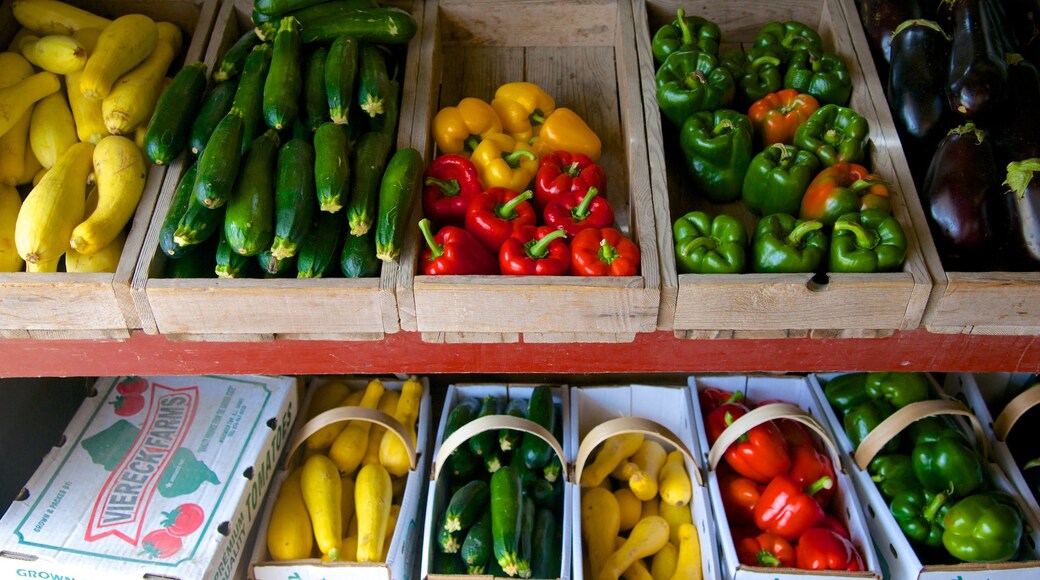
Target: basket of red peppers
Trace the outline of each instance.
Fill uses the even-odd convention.
[[[579,116],[569,109],[556,106],[554,99],[538,86],[528,82],[512,82],[499,86],[491,103],[472,97],[463,98],[456,106],[442,108],[433,118],[432,131],[439,154],[426,169],[422,198],[424,218],[418,224],[425,242],[419,265],[423,275],[442,275],[637,276],[641,254],[637,245],[615,228],[615,213],[606,196],[607,186],[606,173],[598,163],[602,142]]]

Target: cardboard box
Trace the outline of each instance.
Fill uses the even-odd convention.
[[[733,580],[770,579],[793,580],[797,578],[886,578],[867,529],[865,517],[852,479],[841,464],[834,466],[838,481],[838,489],[832,500],[831,512],[847,527],[851,538],[865,564],[865,572],[815,572],[806,570],[786,569],[782,572],[767,568],[746,566],[740,563],[729,531],[717,475],[713,470],[708,475],[708,483],[714,512],[719,523],[719,538],[724,577]],[[689,379],[695,416],[698,427],[699,446],[704,455],[703,462],[708,465],[708,444],[700,402],[696,393],[703,388],[717,388],[732,392],[741,391],[746,397],[755,401],[780,400],[793,403],[823,424],[821,406],[811,392],[806,378],[799,377],[739,376],[697,376]],[[824,424],[831,439],[836,440],[832,427]]]
[[[846,469],[855,482],[871,533],[887,568],[886,577],[925,580],[948,580],[953,577],[962,580],[1002,580],[1022,577],[1022,573],[1035,573],[1040,567],[1040,562],[1035,557],[1037,548],[1040,544],[1040,533],[1036,524],[1032,524],[1032,531],[1026,533],[1022,540],[1023,553],[1031,554],[1026,561],[984,564],[924,565],[888,510],[888,505],[867,471],[858,468],[852,456],[854,451],[837,415],[827,402],[822,386],[835,374],[814,375],[808,377],[810,384],[828,425],[837,436],[835,441],[839,446]],[[996,487],[1017,496],[1006,477],[998,465],[989,462],[989,475]],[[932,378],[932,387],[938,393],[938,386]],[[1023,513],[1028,510],[1018,497]]]
[[[249,578],[257,580],[284,580],[288,578],[302,580],[399,580],[412,578],[420,537],[420,509],[425,497],[425,476],[427,436],[429,430],[431,401],[429,381],[423,377],[423,391],[416,428],[416,468],[408,473],[398,518],[385,563],[323,562],[317,558],[285,562],[270,561],[267,548],[267,530],[278,492],[290,471],[298,462],[279,472],[276,477],[264,508],[251,558]],[[371,379],[354,377],[333,379],[325,377],[312,381],[306,397],[308,404],[315,387],[328,380],[338,380],[350,386],[352,391],[363,390]],[[385,389],[400,391],[403,385],[401,380],[381,378]],[[302,459],[304,453],[298,452],[288,460]]]
[[[298,411],[294,377],[206,376],[200,377],[123,377],[98,379],[95,394],[84,402],[68,427],[61,445],[53,449],[27,484],[21,500],[15,502],[0,521],[0,577],[73,578],[80,580],[139,579],[146,575],[182,580],[232,578]]]
[[[436,460],[439,455],[449,414],[460,401],[466,398],[480,399],[492,395],[502,398],[505,403],[514,398],[529,400],[534,387],[530,385],[514,385],[510,384],[484,385],[467,384],[463,385],[449,385],[435,440],[426,508],[425,523],[422,545],[421,580],[462,578],[432,573],[434,553],[437,547],[435,530],[450,498],[448,478],[438,480],[434,476],[437,472]],[[575,491],[568,481],[564,482],[564,505],[556,523],[561,532],[562,543],[561,572],[557,580],[568,580],[572,579],[571,570],[572,503]],[[567,477],[569,473],[567,466],[576,452],[574,443],[570,437],[569,388],[565,385],[553,386],[553,403],[561,407],[563,441],[559,441],[564,452],[562,477]],[[488,579],[493,576],[466,576],[466,577]]]
[[[620,416],[645,418],[651,420],[675,434],[691,454],[693,461],[698,461],[701,455],[697,437],[690,392],[687,388],[637,385],[586,387],[571,389],[571,441],[582,441],[593,427]],[[701,547],[701,567],[704,578],[718,578],[720,568],[716,537],[716,522],[705,485],[698,485],[698,472],[703,472],[702,466],[687,460],[686,468],[693,484],[693,499],[689,505],[693,522],[697,529]],[[575,482],[572,517],[574,578],[586,578],[583,566],[583,546],[580,498],[580,482]],[[656,438],[668,452],[675,450],[674,445],[664,438]]]

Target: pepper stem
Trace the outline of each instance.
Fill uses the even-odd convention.
[[[566,231],[559,229],[546,235],[542,238],[536,241],[529,242],[529,244],[525,249],[529,257],[536,259],[540,259],[545,258],[548,254],[548,247],[552,241],[566,236]]]
[[[682,45],[692,45],[694,41],[692,32],[685,17],[685,11],[681,8],[677,10],[677,19],[676,21],[682,34]]]
[[[811,496],[822,490],[830,490],[834,485],[832,478],[825,475],[808,487],[805,491],[807,495]]]
[[[877,234],[871,232],[858,223],[845,220],[839,220],[834,225],[835,232],[842,231],[849,231],[853,233],[856,239],[857,246],[864,249],[872,249],[878,244],[879,240]]]
[[[529,116],[529,120],[532,126],[542,125],[545,121],[545,116],[544,112],[540,109],[535,109]]]
[[[423,218],[418,224],[421,231],[431,252],[431,259],[439,258],[444,252],[443,246],[437,243],[431,230],[431,224],[429,219]]]
[[[856,192],[866,189],[868,189],[876,185],[887,185],[885,181],[880,179],[858,179],[848,187],[853,191]]]
[[[743,401],[744,395],[742,391],[735,391],[723,404],[732,403],[737,403]]]
[[[515,169],[519,167],[521,158],[525,157],[532,160],[537,160],[537,157],[532,151],[520,149],[522,150],[517,150],[511,153],[503,153],[502,157],[511,168]]]
[[[615,246],[608,243],[606,239],[602,239],[600,242],[600,248],[598,254],[599,259],[608,266],[612,264],[620,255]]]
[[[706,84],[707,79],[703,71],[695,70],[684,76],[684,84],[687,89],[695,89],[702,85]]]
[[[533,198],[533,192],[530,190],[526,190],[507,202],[498,206],[496,209],[497,216],[505,220],[515,219],[516,217],[515,208],[525,201]]]
[[[922,512],[923,517],[930,522],[934,521],[939,511],[945,503],[947,498],[946,493],[938,493],[933,498],[931,502],[925,508]]]
[[[688,254],[704,246],[708,251],[713,250],[717,247],[716,241],[712,238],[708,236],[703,236],[694,239],[688,243],[684,245],[682,249],[684,254]]]
[[[1040,457],[1037,458],[1032,460],[1025,464],[1022,468],[1025,469],[1029,469],[1037,467],[1040,467]]]
[[[767,550],[763,549],[755,556],[760,565],[770,567],[780,567],[781,561],[777,557]]]
[[[782,60],[773,56],[765,55],[757,58],[752,61],[747,70],[757,74],[758,69],[765,65],[780,66]]]
[[[459,194],[461,191],[461,186],[457,180],[443,180],[433,177],[427,177],[424,181],[425,186],[435,185],[439,188],[443,197],[452,197]]]
[[[823,226],[822,222],[815,220],[809,220],[798,224],[790,233],[787,238],[788,244],[795,247],[801,247],[803,239],[805,236],[814,231],[821,229]]]
[[[580,222],[589,217],[589,208],[594,197],[598,195],[599,191],[597,187],[590,187],[581,201],[572,211],[571,215],[575,222]]]
[[[571,177],[578,177],[581,172],[578,161],[574,161],[565,168],[564,172]]]
[[[724,119],[717,124],[713,129],[712,136],[716,136],[724,134],[726,132],[733,130],[735,127],[734,123],[728,119]]]
[[[464,144],[464,149],[471,152],[475,150],[479,145],[482,139],[477,135],[471,135],[465,139]]]

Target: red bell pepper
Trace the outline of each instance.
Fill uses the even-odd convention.
[[[721,496],[730,525],[754,524],[754,509],[760,499],[762,486],[750,479],[741,476],[725,464],[721,464],[716,472],[720,489]]]
[[[571,241],[571,270],[573,274],[581,276],[635,276],[638,272],[640,255],[638,247],[614,228],[589,228],[578,232]]]
[[[851,539],[848,529],[836,518],[832,515],[827,513],[824,520],[818,527],[829,529],[845,539]]]
[[[570,250],[563,239],[566,235],[565,231],[545,226],[538,227],[527,226],[517,229],[512,236],[503,243],[499,255],[499,264],[502,275],[564,275],[569,272],[570,262]]]
[[[418,224],[427,243],[423,251],[420,262],[424,273],[428,275],[473,275],[498,273],[498,266],[494,258],[477,239],[464,229],[453,226],[446,226],[440,229],[436,235],[432,235],[430,219],[424,218]]]
[[[762,148],[775,143],[793,144],[794,135],[798,127],[808,119],[821,105],[812,95],[799,93],[796,89],[784,89],[777,92],[768,94],[749,107],[748,116],[754,127],[754,132]]]
[[[479,240],[493,255],[497,255],[503,243],[519,228],[525,226],[534,226],[536,222],[536,215],[529,201],[534,194],[530,191],[520,193],[507,188],[493,187],[472,196],[465,217],[465,228]]]
[[[841,162],[822,170],[809,185],[802,199],[799,216],[803,221],[816,220],[831,226],[842,214],[870,209],[878,209],[890,212],[890,193],[887,185],[881,177],[871,173],[864,166],[852,163]]]
[[[736,546],[738,558],[742,564],[753,566],[772,567],[794,567],[796,560],[796,552],[794,547],[785,539],[774,534],[763,533],[754,537],[742,539]]]
[[[724,403],[728,402],[731,397],[738,394],[715,388],[705,388],[698,391],[698,396],[702,411],[702,414],[706,417],[713,411]],[[739,397],[743,397],[742,392]]]
[[[807,489],[785,475],[778,475],[766,486],[755,509],[755,523],[761,530],[779,535],[791,541],[795,541],[808,529],[818,526],[824,521],[825,512],[812,496],[818,490],[828,485],[832,485],[832,480],[824,478],[814,484]]]
[[[787,473],[791,464],[786,442],[776,425],[771,422],[767,422],[752,428],[725,451],[724,458],[733,469],[742,475],[762,484],[768,483],[779,475]]]
[[[830,458],[825,454],[818,451],[811,445],[799,445],[788,448],[791,459],[791,468],[787,475],[802,487],[809,486],[825,477],[836,483],[819,491],[812,496],[822,508],[827,508],[837,488],[835,472]]]
[[[556,151],[542,157],[535,179],[535,189],[534,206],[541,213],[551,200],[561,194],[575,193],[582,195],[592,187],[598,188],[605,196],[606,186],[606,175],[602,168],[586,155],[564,151]]]
[[[744,402],[745,398],[742,392],[738,391],[731,393],[720,391],[715,395],[719,400],[705,418],[705,424],[709,445],[713,445],[720,435],[734,421],[748,412],[749,408]]]
[[[855,546],[847,539],[828,529],[815,527],[807,530],[801,535],[796,548],[796,564],[798,568],[809,570],[827,570],[860,571],[864,569],[863,561]]]
[[[798,421],[786,419],[780,419],[773,422],[778,426],[789,447],[793,447],[801,445],[814,445],[813,440],[808,428],[802,423]],[[761,401],[760,406],[775,403],[790,404],[789,402],[777,399]]]
[[[565,230],[568,234],[573,236],[583,229],[592,228],[604,228],[612,226],[614,222],[614,210],[597,187],[590,187],[586,193],[573,192],[556,196],[548,203],[543,212],[544,223],[548,226]]]
[[[445,154],[435,159],[426,170],[422,200],[424,214],[437,226],[450,225],[463,227],[468,206],[471,198],[483,190],[476,167],[470,160],[459,155]]]

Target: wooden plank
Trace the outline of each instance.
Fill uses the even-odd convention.
[[[130,330],[123,328],[117,328],[115,329],[87,329],[83,330],[71,329],[61,329],[57,330],[51,329],[36,330],[30,329],[28,332],[29,337],[35,340],[59,340],[63,341],[74,340],[127,340],[131,335]]]
[[[268,343],[273,342],[275,338],[275,334],[247,333],[211,333],[207,334],[191,333],[184,334],[172,333],[167,333],[163,335],[171,341],[192,343],[193,342],[241,343],[245,344],[252,343]]]
[[[458,44],[492,46],[563,47],[598,45],[602,46],[612,44],[618,21],[607,8],[612,8],[613,2],[609,0],[585,0],[564,2],[549,0],[441,0],[440,5],[444,9],[443,36],[446,44]]]
[[[523,342],[532,344],[545,343],[632,343],[635,339],[636,333],[559,333],[548,332],[544,333],[523,333]]]
[[[464,344],[468,343],[481,344],[503,344],[518,343],[520,338],[519,333],[474,333],[468,332],[464,333],[458,332],[424,332],[420,334],[424,343],[445,344]]]
[[[1003,327],[1040,327],[1040,293],[1034,283],[1035,273],[986,272],[978,273],[947,272],[949,283],[939,302],[932,312],[932,318],[928,324],[938,327],[983,326],[998,328]]]

